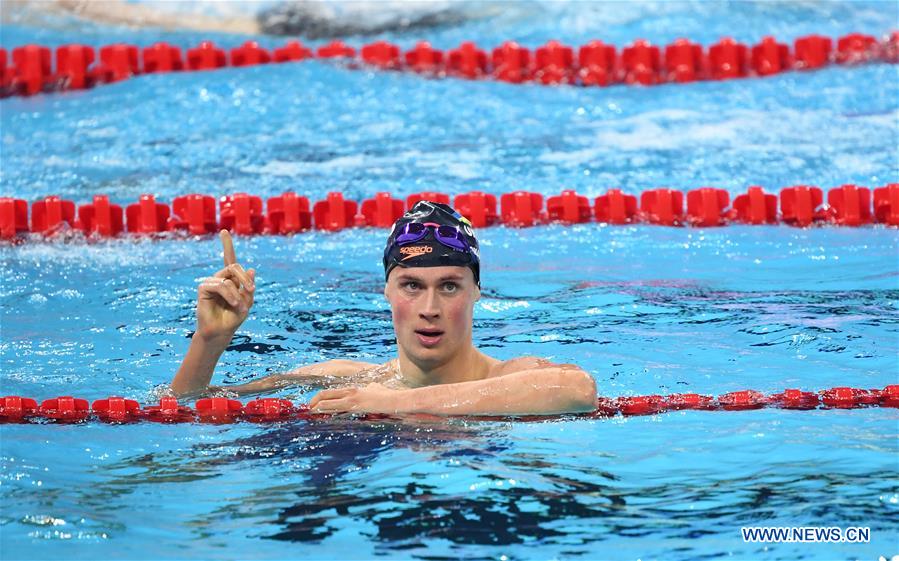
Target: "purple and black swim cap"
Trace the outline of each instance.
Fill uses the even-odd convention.
[[[480,287],[480,270],[479,247],[470,222],[448,205],[429,201],[420,201],[395,222],[389,234],[383,258],[385,281],[394,267],[423,267],[454,266],[467,267],[472,270],[476,284]]]

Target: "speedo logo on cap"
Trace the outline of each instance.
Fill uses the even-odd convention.
[[[402,261],[415,257],[426,254],[431,253],[434,249],[430,246],[407,246],[400,248],[400,252],[403,256]]]

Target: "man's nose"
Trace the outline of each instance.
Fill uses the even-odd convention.
[[[419,311],[419,314],[421,318],[430,320],[438,318],[440,314],[439,303],[439,298],[435,289],[428,289],[422,302],[422,306]]]

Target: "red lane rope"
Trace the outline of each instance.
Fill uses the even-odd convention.
[[[872,189],[848,184],[829,190],[826,205],[821,188],[801,185],[783,188],[777,196],[754,185],[731,201],[727,191],[707,186],[684,193],[664,188],[645,191],[638,198],[614,188],[592,200],[569,189],[545,199],[540,193],[518,191],[497,196],[474,190],[454,196],[452,205],[477,228],[501,224],[515,228],[549,223],[576,224],[594,222],[619,225],[640,223],[673,226],[715,227],[730,224],[787,224],[799,227],[818,225],[860,226],[876,223],[899,227],[899,182]],[[137,202],[123,207],[110,202],[107,195],[94,195],[93,202],[77,206],[71,201],[52,195],[31,204],[30,223],[26,200],[0,196],[0,240],[22,241],[27,233],[49,237],[72,230],[88,236],[113,237],[122,234],[151,235],[174,231],[195,235],[211,234],[223,228],[240,235],[282,235],[312,230],[336,231],[351,227],[389,227],[420,199],[450,204],[450,194],[431,192],[415,193],[402,200],[384,191],[358,204],[336,191],[311,204],[307,197],[288,192],[267,199],[243,193],[222,196],[218,201],[210,195],[193,194],[176,197],[170,207],[149,194],[141,195]]]
[[[448,76],[469,79],[493,79],[511,83],[564,84],[595,86],[622,84],[651,85],[774,75],[785,71],[818,69],[831,64],[855,64],[880,61],[899,63],[899,30],[879,40],[870,34],[850,33],[837,39],[835,50],[831,38],[817,35],[796,38],[792,49],[770,36],[750,47],[726,37],[706,49],[687,39],[679,39],[663,48],[639,39],[619,50],[600,41],[593,41],[576,49],[553,40],[532,51],[510,40],[488,52],[472,42],[463,42],[458,48],[443,52],[422,41],[403,54],[397,45],[382,41],[365,45],[358,50],[340,41],[335,41],[313,50],[294,40],[270,52],[251,40],[227,52],[210,41],[204,41],[183,56],[181,48],[161,41],[141,50],[136,45],[116,44],[99,47],[99,61],[93,47],[77,43],[56,48],[54,68],[49,47],[31,44],[14,48],[9,59],[6,49],[0,49],[0,97],[89,88],[149,73],[210,70],[230,66],[235,67],[318,59],[343,60],[352,68],[364,67],[386,70],[406,70],[438,77]]]
[[[229,423],[241,421],[260,422],[275,422],[329,418],[330,414],[312,413],[306,404],[295,405],[287,399],[271,398],[256,399],[244,404],[237,400],[222,397],[199,399],[193,408],[179,404],[176,398],[166,396],[156,405],[141,407],[137,401],[115,396],[94,401],[90,406],[86,399],[63,396],[45,400],[39,405],[36,400],[17,396],[0,397],[0,423],[81,423],[94,420],[109,423],[127,423],[145,421],[168,423],[200,422],[213,423]],[[882,389],[863,389],[847,387],[835,387],[815,393],[792,388],[776,394],[767,395],[751,390],[732,392],[716,397],[694,394],[655,395],[613,398],[598,397],[596,411],[580,416],[590,418],[655,414],[683,410],[718,410],[731,411],[770,408],[801,410],[826,409],[852,409],[868,407],[899,408],[899,385],[890,385]],[[367,419],[389,418],[383,414],[366,414]]]

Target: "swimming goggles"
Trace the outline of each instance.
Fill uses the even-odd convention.
[[[425,238],[430,229],[433,233],[434,239],[441,244],[454,250],[467,253],[477,260],[477,256],[472,250],[463,233],[458,227],[433,223],[424,223],[412,222],[403,226],[399,234],[395,237],[394,244],[400,246],[418,242]]]

